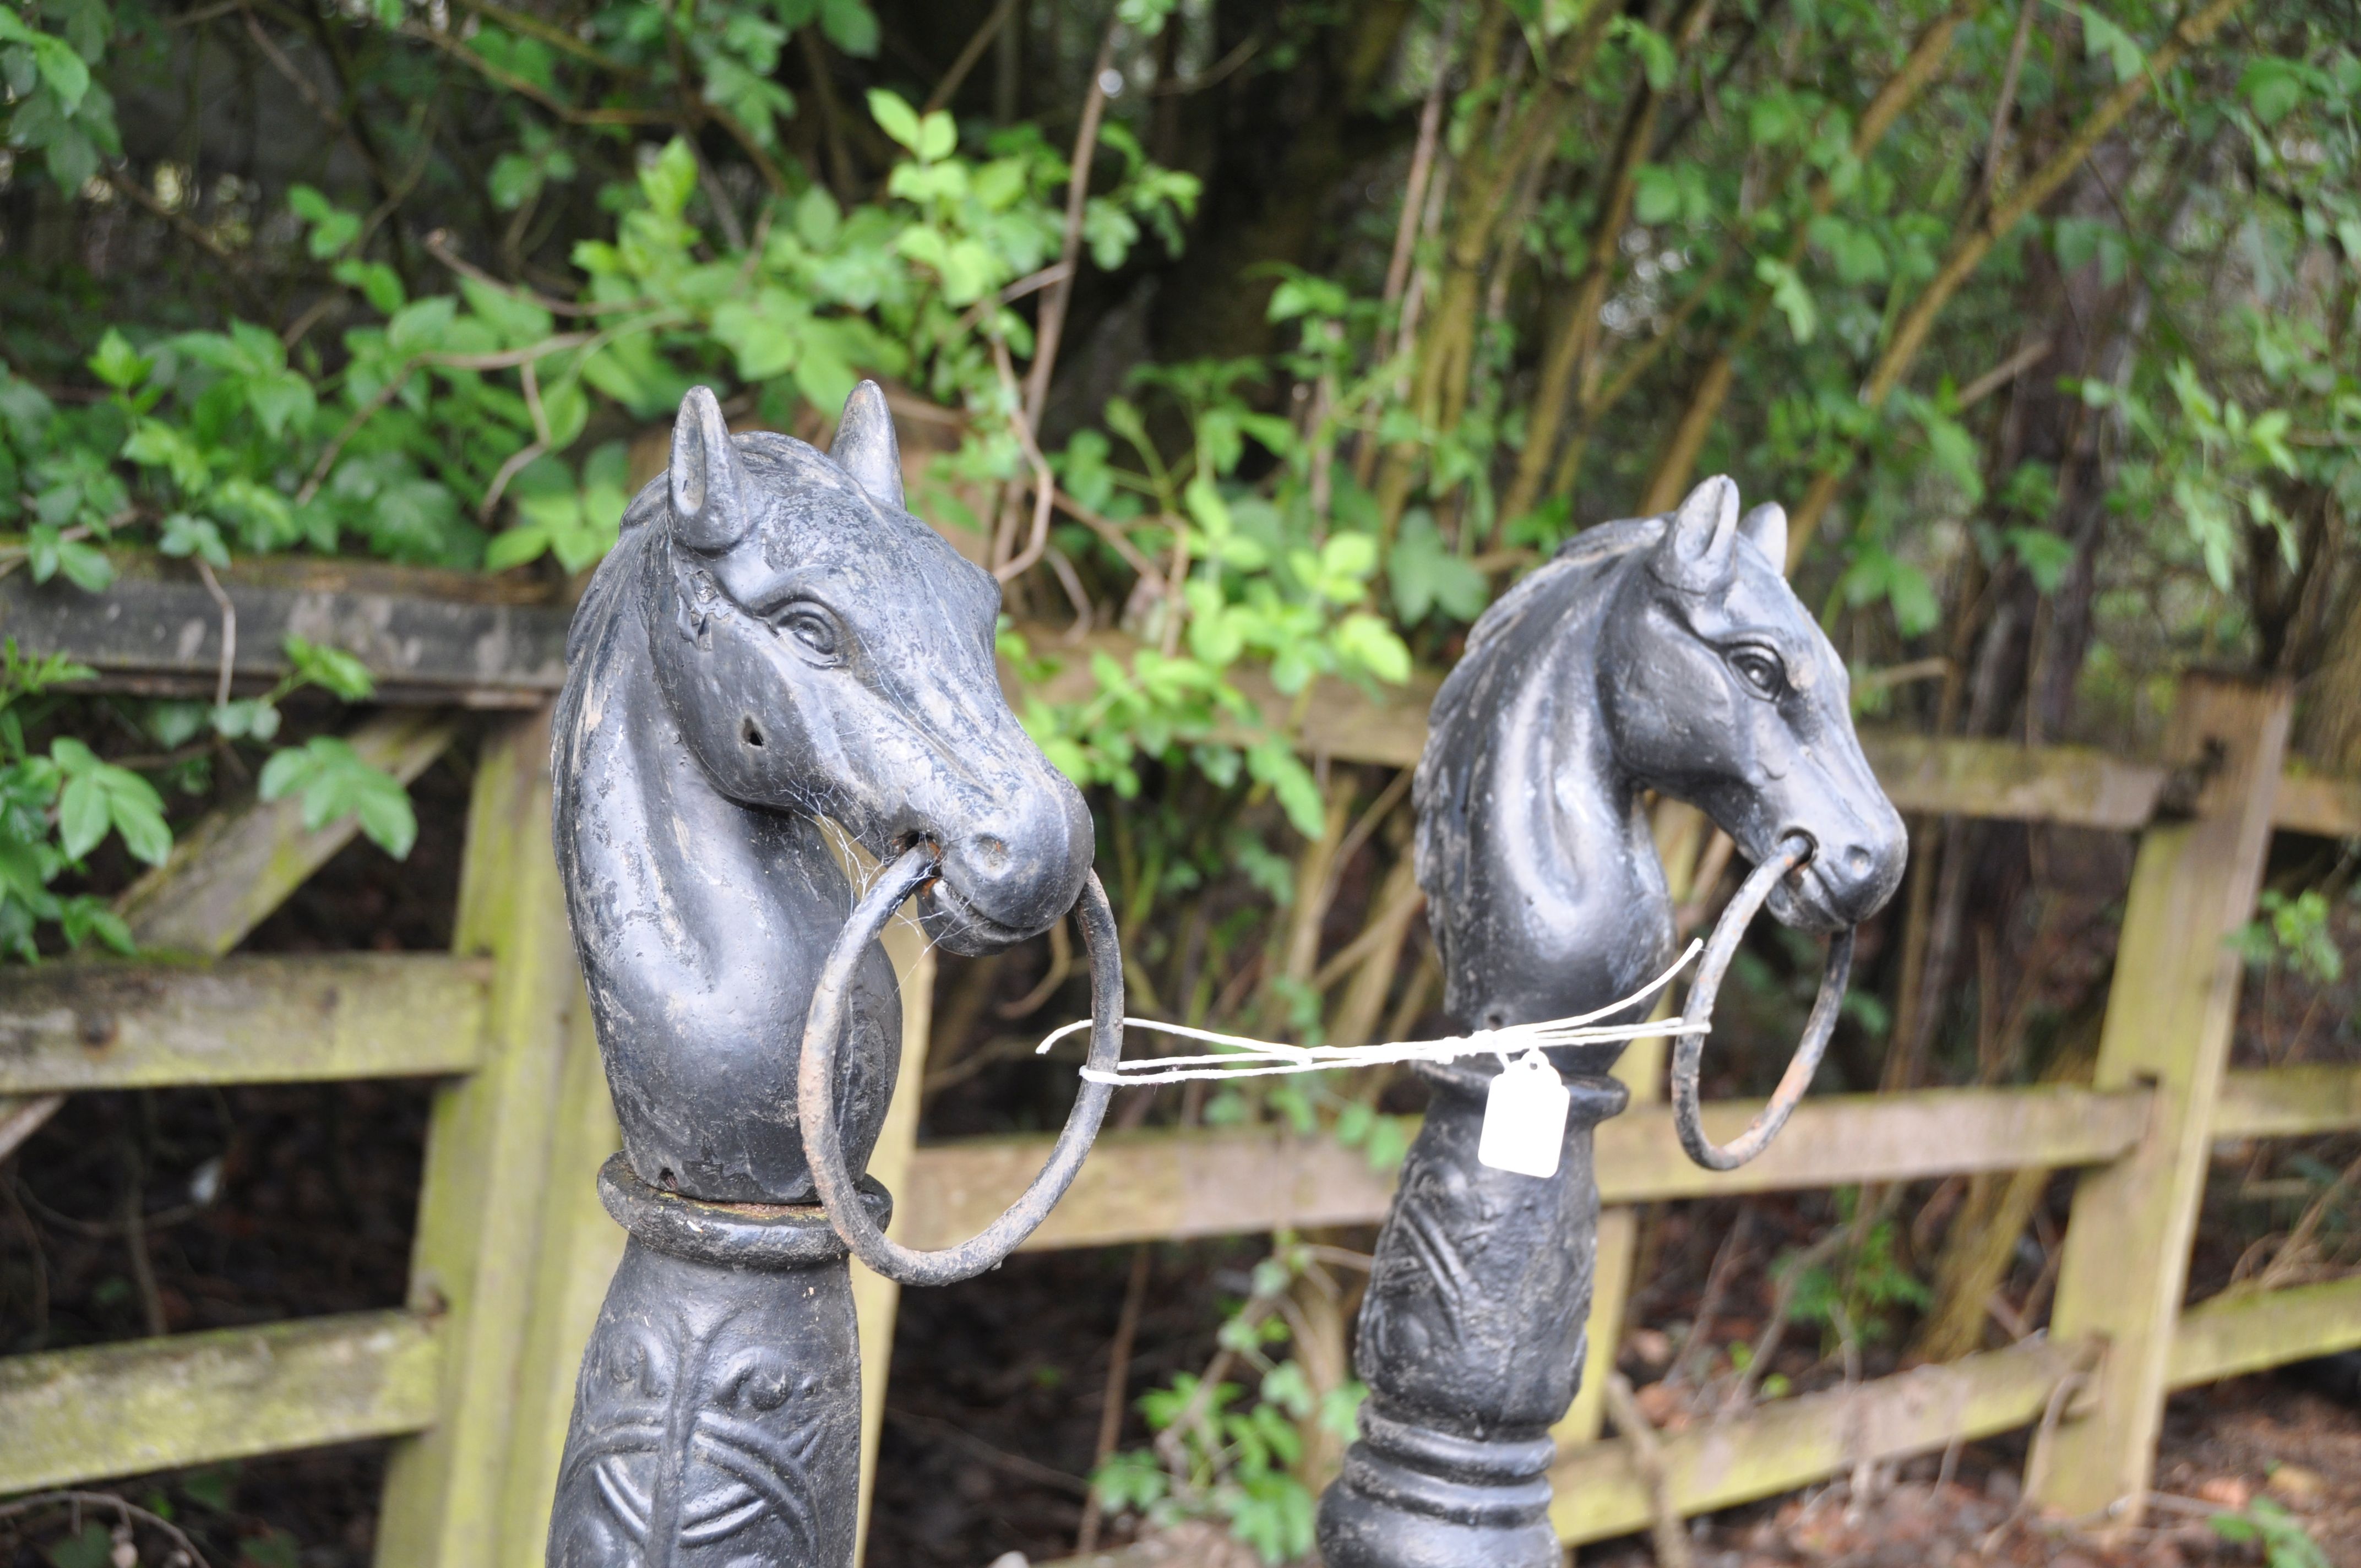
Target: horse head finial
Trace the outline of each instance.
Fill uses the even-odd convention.
[[[849,395],[828,455],[876,501],[894,510],[904,510],[905,502],[898,445],[890,411],[883,391],[875,382],[864,379]]]
[[[669,494],[675,523],[685,543],[708,555],[726,551],[744,539],[754,516],[746,495],[743,466],[713,392],[699,385],[686,394],[676,417],[669,466]]]
[[[1784,572],[1786,549],[1786,513],[1776,502],[1763,503],[1740,515],[1738,488],[1730,477],[1716,475],[1697,486],[1675,511],[1651,565],[1654,575],[1667,585],[1690,593],[1714,593],[1728,586],[1733,568],[1732,554],[1736,539],[1742,536],[1752,541],[1777,570]]]

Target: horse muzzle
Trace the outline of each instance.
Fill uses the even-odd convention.
[[[1039,934],[1064,915],[1079,896],[1094,856],[1093,829],[1080,794],[1060,775],[1052,775],[1046,786],[1026,789],[1023,799],[991,812],[964,834],[929,837],[937,846],[939,872],[919,894],[920,918],[931,937],[951,952],[972,956],[997,951]]]
[[[1897,815],[1891,815],[1891,833],[1823,838],[1798,825],[1783,828],[1775,841],[1782,846],[1799,837],[1811,845],[1808,860],[1777,882],[1767,900],[1767,908],[1783,925],[1821,936],[1860,925],[1883,907],[1898,887],[1906,863],[1907,836]]]

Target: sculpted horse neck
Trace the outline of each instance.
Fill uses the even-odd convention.
[[[1642,806],[1651,790],[1697,804],[1760,864],[1803,839],[1810,858],[1771,895],[1770,907],[1785,923],[1820,931],[1852,926],[1882,905],[1900,880],[1905,840],[1852,735],[1844,665],[1781,577],[1785,517],[1775,505],[1740,517],[1735,486],[1719,477],[1698,488],[1675,513],[1588,530],[1488,611],[1437,697],[1415,783],[1417,871],[1444,964],[1447,1009],[1469,1030],[1564,1017],[1609,1004],[1660,971],[1672,954],[1672,908]],[[1328,1568],[1555,1568],[1561,1553],[1547,1520],[1553,1425],[1568,1408],[1581,1372],[1598,1215],[1591,1143],[1595,1123],[1622,1108],[1626,1091],[1606,1074],[1620,1046],[1554,1049],[1573,1102],[1557,1176],[1543,1179],[1484,1166],[1476,1158],[1493,1059],[1421,1068],[1435,1091],[1379,1240],[1359,1323],[1355,1365],[1371,1390],[1338,1482],[1323,1497],[1318,1538]]]
[[[667,475],[640,495],[577,614],[555,740],[555,847],[625,1151],[600,1174],[602,1199],[631,1234],[585,1356],[551,1528],[549,1561],[565,1568],[845,1568],[852,1555],[858,1459],[858,1360],[844,1244],[813,1203],[817,1181],[798,1124],[797,1061],[818,981],[854,903],[820,827],[833,822],[876,859],[927,867],[917,905],[929,936],[957,952],[986,952],[1038,932],[1072,906],[1089,874],[1093,836],[1081,796],[1023,733],[1001,694],[994,658],[998,586],[904,510],[896,445],[882,393],[866,383],[849,400],[829,455],[779,434],[731,435],[705,389],[683,401]],[[890,965],[873,946],[851,968],[830,1095],[842,1162],[856,1180],[882,1124],[899,1058],[898,998]],[[882,1224],[888,1196],[872,1181],[850,1196]]]

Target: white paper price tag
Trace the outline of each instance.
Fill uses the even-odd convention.
[[[1480,1164],[1536,1178],[1553,1178],[1559,1169],[1571,1096],[1558,1072],[1536,1048],[1513,1060],[1495,1078],[1489,1088],[1477,1155]]]

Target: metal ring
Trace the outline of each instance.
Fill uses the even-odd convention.
[[[1783,842],[1782,852],[1760,864],[1737,892],[1717,924],[1685,1006],[1683,1022],[1694,1030],[1678,1036],[1670,1075],[1675,1129],[1685,1150],[1697,1165],[1721,1172],[1734,1169],[1757,1157],[1783,1127],[1813,1080],[1831,1036],[1850,976],[1856,927],[1848,927],[1831,938],[1818,993],[1794,1056],[1770,1100],[1740,1135],[1726,1145],[1712,1144],[1702,1130],[1699,1083],[1703,1047],[1720,984],[1744,931],[1779,881],[1809,861],[1814,846],[1799,834]]]
[[[812,1175],[830,1226],[854,1254],[878,1274],[906,1286],[944,1285],[970,1278],[995,1267],[1033,1233],[1065,1193],[1099,1130],[1114,1085],[1084,1080],[1064,1128],[1040,1172],[1021,1196],[983,1232],[956,1246],[925,1252],[891,1241],[858,1198],[856,1183],[845,1163],[832,1091],[854,965],[906,897],[939,872],[935,851],[920,844],[889,864],[856,906],[823,965],[808,1013],[796,1080],[797,1115]],[[1088,1065],[1110,1073],[1121,1057],[1124,986],[1115,926],[1106,896],[1094,872],[1089,874],[1076,905],[1093,976],[1093,1018]]]

